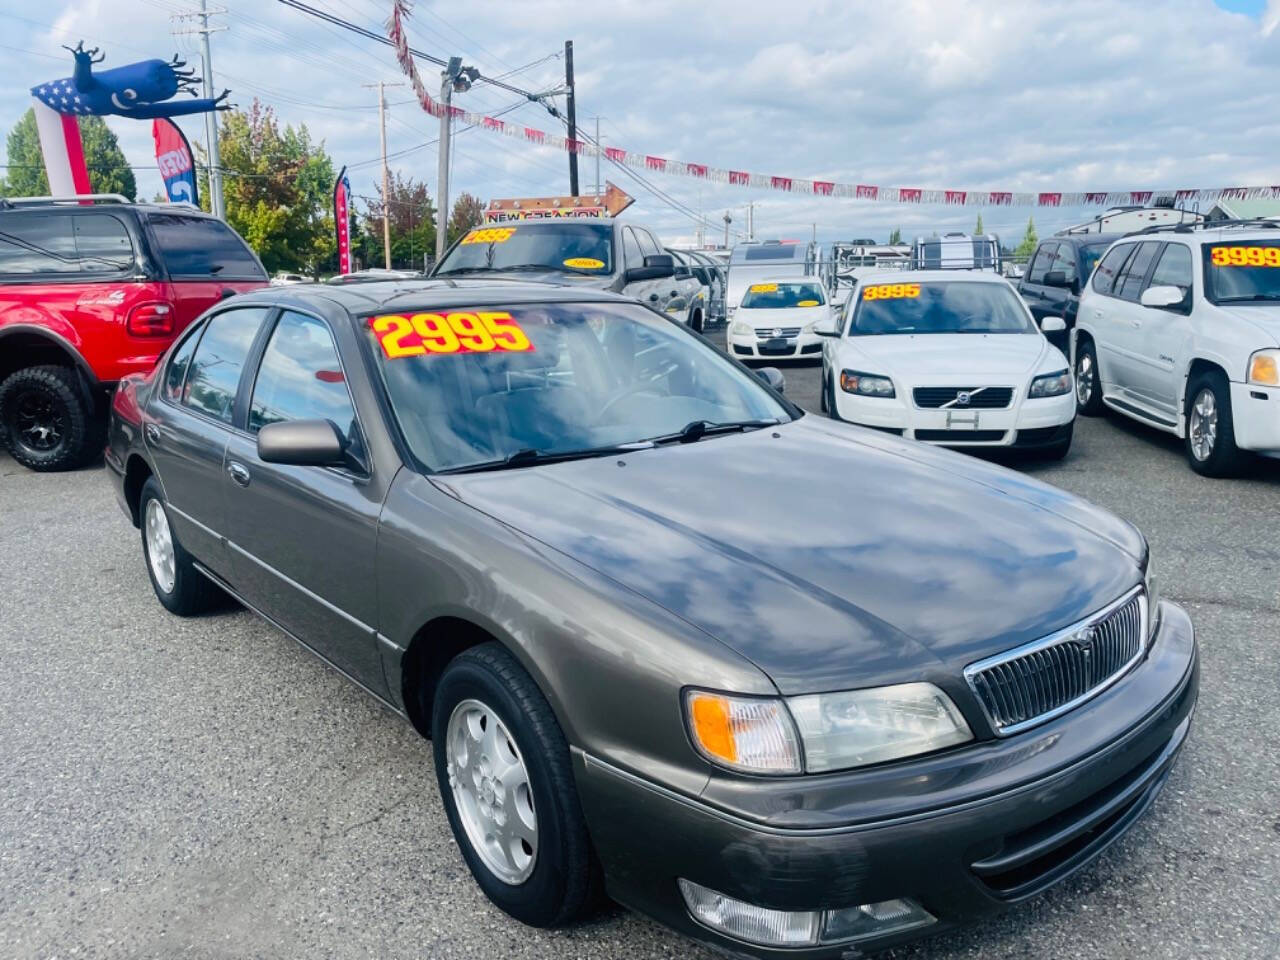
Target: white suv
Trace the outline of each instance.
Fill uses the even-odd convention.
[[[1259,221],[1202,227],[1157,228],[1116,241],[1100,260],[1081,299],[1071,345],[1079,412],[1098,416],[1107,407],[1184,439],[1188,461],[1195,471],[1210,476],[1228,476],[1241,466],[1248,451],[1280,458],[1280,224]]]

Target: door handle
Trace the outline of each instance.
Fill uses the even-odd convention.
[[[233,481],[242,487],[246,487],[250,484],[251,476],[249,470],[242,464],[236,461],[228,461],[226,465],[226,471]]]
[[[144,426],[144,434],[148,443],[152,445],[159,445],[161,437],[161,432],[157,425],[148,421]]]

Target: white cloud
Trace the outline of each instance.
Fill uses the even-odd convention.
[[[1280,131],[1267,95],[1280,84],[1280,0],[1270,0],[1260,20],[1224,12],[1208,0],[1047,0],[1017,5],[998,0],[908,0],[896,3],[729,0],[621,2],[584,8],[567,0],[475,0],[465,5],[417,4],[409,27],[414,46],[443,55],[460,53],[492,76],[559,50],[567,37],[575,40],[580,122],[589,133],[597,113],[608,143],[669,157],[765,173],[902,186],[1051,190],[1211,186],[1274,182]],[[379,152],[375,94],[359,84],[401,78],[389,49],[263,0],[221,0],[231,11],[213,42],[217,81],[243,106],[257,94],[287,122],[305,122],[340,164],[373,160]],[[8,44],[30,52],[5,51],[7,84],[0,96],[0,128],[11,123],[27,105],[26,86],[71,72],[62,44],[82,38],[108,53],[108,66],[179,51],[196,65],[194,38],[170,36],[168,14],[184,6],[183,0],[77,0],[41,11],[29,5],[1,14]],[[813,223],[828,237],[972,226],[977,210],[913,209],[758,192],[650,174],[651,183],[718,223],[725,208],[744,226],[743,206],[754,199],[758,232],[802,237]],[[453,190],[468,189],[484,197],[567,191],[565,156],[474,130],[457,138]],[[437,126],[397,89],[390,90],[389,147],[394,153],[434,139]],[[690,221],[608,166],[603,173],[640,198],[633,213],[672,235],[690,233]],[[311,1],[378,32],[390,0]],[[133,163],[151,163],[149,124],[110,119]],[[479,85],[458,100],[473,110],[496,110],[515,102],[509,94]],[[435,184],[434,146],[396,160],[399,170]],[[562,61],[552,60],[512,79],[543,90],[562,80]],[[985,210],[986,227],[1019,234],[1029,211]],[[548,130],[557,123],[538,107],[524,106],[506,118]],[[1069,224],[1080,211],[1036,211],[1041,228]],[[357,193],[371,193],[378,167],[367,164],[352,173]],[[155,172],[139,172],[140,193],[149,197],[161,186]],[[182,122],[192,139],[203,139],[203,123],[197,116]],[[590,189],[595,162],[583,159],[580,179]]]

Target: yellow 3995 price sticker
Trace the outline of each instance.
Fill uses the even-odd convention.
[[[370,319],[370,326],[386,356],[392,359],[433,354],[447,354],[493,352],[531,352],[534,348],[528,337],[508,311],[454,311],[446,313],[421,313],[409,315],[381,315]]]
[[[749,286],[749,292],[754,293],[773,293],[778,291],[778,283],[759,283]]]
[[[918,298],[921,290],[920,283],[905,283],[897,284],[871,286],[864,288],[863,299],[869,300],[912,298]]]
[[[500,243],[506,242],[516,231],[516,227],[494,227],[474,229],[464,236],[461,242],[462,245]]]
[[[1223,267],[1240,266],[1263,267],[1280,267],[1280,246],[1216,246],[1211,249],[1211,261],[1214,266]]]

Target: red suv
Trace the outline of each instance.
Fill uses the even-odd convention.
[[[131,204],[123,197],[93,196],[70,202],[45,198],[0,199],[0,432],[13,459],[35,470],[50,471],[79,466],[102,452],[109,393],[125,374],[149,371],[177,334],[208,307],[233,294],[267,285],[265,269],[245,242],[223,222],[196,209],[170,205]]]

